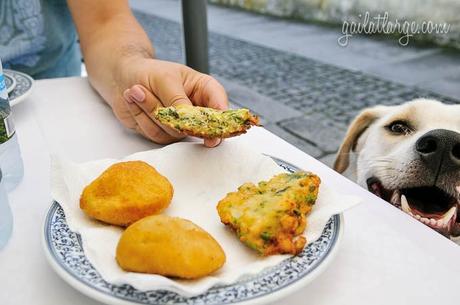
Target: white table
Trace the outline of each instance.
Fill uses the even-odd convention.
[[[49,153],[60,153],[73,160],[80,161],[109,157],[120,157],[138,151],[150,149],[155,145],[125,130],[116,120],[109,109],[90,87],[86,79],[76,78],[38,81],[32,95],[13,109],[25,168],[25,176],[21,183],[10,195],[10,203],[14,216],[14,232],[9,244],[0,253],[0,305],[46,305],[99,304],[76,291],[60,279],[46,262],[41,243],[43,220],[51,202],[49,180]],[[244,137],[264,152],[288,161],[300,167],[311,170],[333,182],[341,192],[363,196],[364,203],[344,213],[345,230],[340,249],[334,261],[322,275],[306,287],[284,300],[280,304],[416,304],[459,304],[458,293],[460,286],[460,247],[444,238],[338,174],[319,162],[262,128],[254,128]]]

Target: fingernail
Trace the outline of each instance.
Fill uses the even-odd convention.
[[[131,98],[138,102],[140,102],[144,101],[145,97],[145,94],[141,88],[134,86],[129,90],[129,94]]]
[[[207,146],[211,148],[218,146],[221,142],[223,140],[219,139],[211,139],[207,141]]]
[[[133,103],[134,102],[131,98],[129,94],[129,89],[126,89],[123,93],[123,97],[125,101],[129,103]]]

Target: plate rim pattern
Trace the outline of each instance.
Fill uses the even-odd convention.
[[[14,106],[22,101],[31,94],[34,85],[34,79],[29,75],[25,73],[19,71],[8,69],[4,69],[3,71],[5,75],[7,75],[15,80],[16,84],[14,88],[9,92],[9,98],[10,106]],[[17,96],[11,97],[18,89],[21,92]],[[26,86],[23,89],[22,86],[24,85]]]
[[[114,285],[106,282],[88,260],[84,254],[81,244],[81,239],[80,235],[71,231],[68,227],[66,222],[64,213],[58,202],[54,201],[47,213],[44,224],[44,236],[43,240],[48,259],[53,261],[51,263],[62,269],[69,276],[87,289],[94,290],[98,293],[106,296],[99,298],[94,295],[92,296],[100,300],[110,298],[117,301],[123,301],[115,303],[122,304],[147,304],[151,305],[162,304],[168,301],[168,304],[178,304],[177,302],[169,303],[175,299],[180,300],[180,304],[209,304],[203,298],[213,292],[220,296],[219,290],[225,291],[229,289],[238,290],[239,285],[241,289],[247,285],[252,285],[259,280],[263,280],[267,275],[269,280],[271,273],[279,272],[301,263],[302,255],[309,255],[308,251],[317,243],[321,242],[327,229],[330,236],[326,239],[327,243],[325,249],[319,250],[320,254],[319,258],[313,260],[304,271],[299,274],[295,275],[293,279],[275,287],[275,289],[259,294],[236,297],[229,296],[226,301],[225,296],[216,304],[240,304],[250,302],[257,302],[257,300],[265,298],[282,291],[300,281],[318,269],[325,260],[331,256],[331,252],[337,247],[340,235],[343,225],[342,219],[340,215],[335,215],[331,217],[321,237],[313,243],[309,244],[299,256],[289,258],[281,262],[277,265],[269,268],[257,274],[249,276],[231,285],[219,286],[214,287],[202,294],[192,297],[184,297],[174,292],[162,290],[145,291],[140,291],[129,285]],[[84,279],[62,259],[53,239],[53,220],[57,217],[57,213],[61,213],[59,227],[69,232],[74,235],[71,245],[77,243],[76,247],[80,249],[81,254],[88,265],[87,268],[92,269],[94,273],[93,276],[99,277],[101,281],[106,284],[106,290]],[[299,169],[285,161],[270,156],[279,166],[288,171],[292,172]],[[132,291],[127,295],[146,295],[145,301],[141,301],[132,297],[123,296],[119,291],[125,290]],[[165,302],[156,302],[155,298],[165,301]],[[85,294],[84,289],[76,288]],[[235,291],[237,295],[244,292]],[[113,293],[114,289],[119,292],[117,294]],[[153,294],[153,299],[147,296]],[[111,288],[109,292],[107,287]],[[63,276],[59,271],[59,275]]]

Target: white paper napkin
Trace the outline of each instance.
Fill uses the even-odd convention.
[[[227,259],[225,265],[213,275],[196,280],[178,280],[156,275],[126,272],[117,265],[115,258],[115,250],[123,228],[103,224],[86,216],[79,207],[79,201],[82,190],[112,164],[122,160],[106,159],[79,164],[67,161],[57,157],[52,157],[52,196],[62,207],[65,213],[67,222],[71,230],[81,235],[85,253],[89,260],[105,280],[114,284],[129,284],[140,290],[162,289],[176,292],[187,297],[200,294],[217,284],[230,284],[236,282],[241,277],[257,273],[266,268],[277,264],[288,257],[288,255],[277,255],[266,257],[260,257],[252,250],[243,245],[232,232],[221,223],[216,208],[217,203],[229,192],[234,191],[245,182],[256,182],[269,179],[274,175],[285,171],[270,158],[254,151],[239,141],[226,141],[216,148],[210,149],[198,143],[178,143],[162,148],[130,155],[123,160],[142,160],[153,166],[171,182],[174,188],[174,196],[170,206],[163,212],[168,215],[181,217],[192,221],[212,235],[224,249]],[[312,242],[319,238],[327,221],[332,215],[337,214],[359,203],[359,198],[337,194],[327,185],[327,181],[322,181],[318,199],[311,214],[307,218],[308,225],[306,231],[307,242]]]

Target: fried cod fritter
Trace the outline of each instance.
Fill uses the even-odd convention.
[[[157,172],[155,168],[142,161],[129,161],[114,164],[104,171],[103,173],[84,189],[80,198],[80,208],[89,216],[104,222],[115,225],[126,226],[146,216],[159,213],[165,209],[171,202],[173,194],[173,187],[166,177]]]
[[[166,108],[160,107],[156,109],[154,114],[156,119],[160,122],[178,131],[191,136],[206,138],[226,138],[236,136],[245,133],[253,125],[259,125],[259,118],[251,113],[248,109],[227,110],[225,111],[208,108],[189,105],[178,105],[180,106]]]
[[[190,221],[184,219],[162,215],[154,215],[142,219],[134,223],[125,230],[120,239],[116,251],[116,259],[120,267],[126,271],[155,274],[186,279],[193,279],[202,277],[212,273],[222,267],[226,259],[225,254],[221,247],[213,237],[201,228]]]
[[[311,210],[317,198],[320,182],[320,178],[312,173],[304,172],[278,174],[268,181],[259,182],[257,186],[252,183],[246,183],[239,187],[237,192],[228,193],[217,205],[217,209],[222,222],[232,228],[242,242],[264,256],[275,254],[298,254],[304,247],[306,243],[305,237],[301,236],[306,227],[306,216]]]

